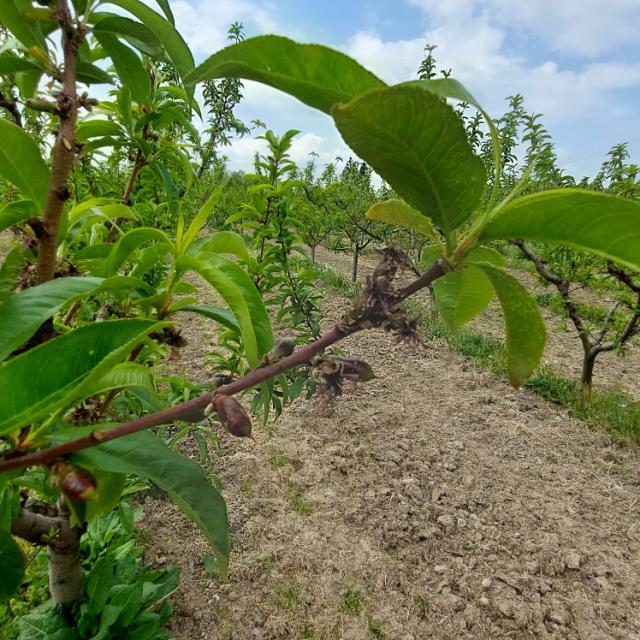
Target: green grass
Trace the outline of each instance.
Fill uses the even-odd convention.
[[[371,637],[377,640],[382,640],[384,637],[383,628],[383,621],[376,619],[370,619],[368,623],[368,631]]]
[[[308,515],[312,513],[313,509],[311,504],[302,498],[302,487],[296,482],[292,480],[288,480],[288,489],[291,507],[297,512],[302,515]]]
[[[349,584],[341,594],[340,609],[344,612],[351,615],[357,615],[362,611],[365,601],[364,596],[361,591]]]
[[[284,450],[280,449],[272,449],[269,459],[269,463],[276,468],[280,468],[286,466],[290,461]]]
[[[315,264],[309,263],[309,266],[315,270],[318,282],[335,291],[349,298],[354,298],[360,289],[360,285],[352,283],[350,279],[332,268],[316,263]]]
[[[303,598],[303,591],[301,587],[295,583],[292,582],[275,590],[275,594],[276,604],[278,608],[293,611],[297,610],[301,606]]]
[[[557,293],[549,292],[544,292],[536,295],[535,297],[537,304],[548,309],[559,316],[566,318],[567,314],[564,307],[561,296]],[[608,313],[605,309],[601,307],[580,302],[573,301],[580,316],[586,320],[596,324],[600,324],[605,321]]]

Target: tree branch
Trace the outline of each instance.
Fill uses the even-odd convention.
[[[537,255],[521,240],[515,240],[511,242],[519,248],[525,257],[532,262],[537,272],[543,279],[556,287],[562,299],[563,305],[569,317],[572,321],[578,333],[586,354],[593,346],[590,335],[579,313],[576,305],[571,298],[569,283],[567,280],[549,270],[543,260]]]
[[[50,464],[60,457],[122,437],[146,429],[179,421],[192,423],[201,421],[204,417],[204,410],[212,401],[214,395],[223,396],[232,396],[257,385],[283,372],[308,363],[318,354],[346,337],[372,324],[366,322],[346,320],[348,313],[343,316],[343,321],[337,325],[327,334],[290,355],[272,364],[256,368],[243,377],[197,398],[177,406],[153,413],[111,429],[98,429],[83,437],[39,451],[0,461],[0,473],[40,464]],[[437,261],[428,270],[397,294],[396,305],[418,291],[428,286],[436,279],[446,274],[448,268],[443,262]],[[359,306],[355,317],[362,319],[370,308]]]

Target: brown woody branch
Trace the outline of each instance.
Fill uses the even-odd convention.
[[[43,283],[53,279],[56,268],[56,256],[60,223],[65,201],[69,198],[68,179],[73,167],[76,152],[75,129],[78,107],[78,101],[76,81],[76,59],[78,50],[84,38],[84,33],[81,25],[74,26],[67,0],[57,0],[56,17],[62,29],[62,43],[64,59],[64,67],[62,79],[62,91],[57,98],[60,123],[53,151],[53,157],[47,197],[43,216],[44,232],[38,244],[37,283]]]
[[[365,328],[367,323],[352,322],[338,324],[327,334],[290,355],[272,364],[254,369],[243,377],[206,394],[180,405],[159,411],[111,429],[97,430],[81,438],[39,451],[0,461],[0,473],[40,464],[48,465],[63,456],[150,428],[179,421],[192,423],[204,420],[204,410],[212,401],[214,395],[225,396],[232,396],[257,385],[281,373],[308,363],[327,348],[348,336]],[[437,261],[427,271],[397,294],[396,304],[431,284],[434,280],[446,274],[448,268],[443,262]]]

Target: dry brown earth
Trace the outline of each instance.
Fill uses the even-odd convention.
[[[491,373],[479,371],[439,343],[424,347],[397,346],[389,335],[376,331],[350,337],[342,346],[351,355],[366,359],[376,371],[377,379],[353,389],[337,401],[330,416],[319,401],[300,401],[290,407],[276,424],[272,437],[259,428],[255,443],[222,436],[220,474],[228,506],[233,545],[230,582],[221,585],[204,570],[201,559],[209,550],[195,526],[183,519],[169,502],[148,498],[145,507],[149,558],[180,564],[184,570],[170,630],[177,639],[359,639],[550,638],[578,640],[640,640],[640,466],[636,451],[619,447],[529,392],[515,391]],[[205,380],[200,364],[210,342],[199,320],[185,320],[183,329],[190,342],[181,360],[190,376]],[[326,303],[326,326],[338,319],[346,302],[335,296]]]

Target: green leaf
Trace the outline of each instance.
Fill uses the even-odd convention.
[[[188,46],[171,22],[164,19],[161,15],[154,11],[138,0],[110,0],[110,3],[121,7],[136,17],[154,33],[163,46],[184,82],[189,85],[185,78],[194,70],[194,60]]]
[[[134,51],[122,43],[114,36],[106,32],[95,32],[96,37],[109,56],[115,68],[121,83],[129,88],[132,98],[140,105],[148,105],[150,98],[150,78],[141,60]]]
[[[18,625],[20,631],[19,640],[77,640],[79,637],[76,631],[70,628],[59,606],[49,600],[18,619]]]
[[[89,572],[87,578],[85,588],[87,598],[87,602],[90,608],[94,613],[99,614],[106,604],[109,598],[111,587],[116,583],[116,579],[114,575],[115,565],[112,559],[107,556],[101,556],[96,562]]]
[[[0,530],[0,567],[2,567],[0,574],[0,602],[6,600],[16,592],[21,584],[25,574],[25,560],[19,546],[8,532]]]
[[[351,102],[337,106],[331,113],[345,142],[383,178],[407,203],[433,219],[435,223],[448,232],[460,226],[479,205],[486,181],[484,165],[473,153],[460,120],[453,110],[436,95],[414,87],[399,86],[373,91],[358,97]]]
[[[508,202],[483,229],[480,240],[485,241],[497,239],[517,239],[545,241],[568,245],[591,252],[604,258],[619,262],[635,270],[640,270],[640,202],[603,193],[578,189],[556,189],[533,194]]]
[[[122,136],[123,132],[121,128],[116,122],[105,119],[92,119],[88,120],[85,120],[79,123],[76,130],[76,136],[79,141],[83,142],[95,137],[110,136]]]
[[[105,268],[106,276],[115,275],[120,268],[133,252],[143,244],[154,243],[159,243],[171,246],[171,242],[167,235],[160,230],[152,228],[141,227],[130,231],[123,235],[113,247],[106,261]]]
[[[431,221],[415,209],[401,200],[394,199],[375,204],[369,209],[365,215],[369,219],[393,224],[404,227],[410,230],[432,239],[439,239],[437,232]]]
[[[244,240],[239,234],[229,231],[221,231],[209,237],[201,238],[196,239],[190,246],[187,252],[190,255],[198,256],[198,254],[215,253],[234,255],[246,261],[250,260],[250,255]]]
[[[216,187],[212,194],[201,207],[198,213],[192,221],[180,242],[179,254],[184,254],[188,249],[206,223],[207,220],[219,200],[226,182],[224,182]]]
[[[10,298],[14,293],[17,281],[23,266],[27,259],[25,250],[22,247],[19,246],[12,248],[5,258],[0,269],[0,301],[4,301]]]
[[[33,7],[29,0],[2,0],[0,3],[0,22],[27,48],[34,46],[39,46],[42,50],[47,51],[46,42],[39,23],[34,22],[30,22],[24,19],[23,13]]]
[[[167,492],[183,513],[197,524],[213,548],[224,577],[228,567],[229,544],[226,509],[223,498],[207,478],[201,466],[171,449],[158,437],[149,432],[140,432],[135,434],[94,447],[73,455],[71,459],[81,465],[85,465],[121,473],[128,473],[148,479]]]
[[[166,202],[170,213],[175,216],[177,213],[179,194],[178,189],[172,176],[165,166],[159,163],[155,163],[152,168],[159,174],[165,190]]]
[[[434,263],[439,259],[443,257],[443,247],[439,245],[426,245],[422,250],[420,260],[422,265],[426,265],[429,266]]]
[[[94,14],[93,18],[97,21],[93,29],[94,33],[103,32],[107,32],[121,37],[144,54],[148,55],[156,59],[160,59],[164,58],[164,50],[160,42],[154,33],[147,27],[143,24],[122,16],[118,16],[113,14]]]
[[[86,390],[92,386],[96,377],[100,377],[124,358],[147,334],[163,325],[149,320],[128,319],[103,322],[84,326],[47,342],[0,365],[0,388],[12,389],[11,394],[4,394],[0,400],[0,435],[6,434],[66,407],[72,402],[86,397]]]
[[[453,271],[449,272],[445,276],[434,281],[433,286],[439,312],[450,330],[456,331],[483,311],[495,295],[495,291],[490,281],[482,270],[472,265],[465,265]]]
[[[216,307],[195,305],[189,304],[176,309],[175,312],[190,312],[202,315],[219,323],[239,333],[240,329],[238,322],[234,314],[229,310],[224,308]]]
[[[156,2],[163,12],[168,21],[173,25],[175,25],[175,21],[174,16],[169,3],[169,0],[156,0]]]
[[[504,256],[496,251],[488,247],[479,246],[472,249],[464,258],[464,262],[476,263],[487,262],[498,267],[506,267],[506,260]]]
[[[6,75],[21,71],[41,71],[41,68],[37,65],[24,58],[10,54],[6,53],[0,55],[0,75]]]
[[[86,392],[87,396],[92,396],[118,389],[125,389],[131,391],[141,399],[147,410],[157,411],[163,408],[162,404],[156,393],[152,375],[149,368],[139,364],[128,362],[116,366],[102,377],[94,382],[92,386],[87,388]]]
[[[26,289],[16,293],[4,303],[0,304],[0,360],[2,360],[32,336],[43,322],[52,316],[65,304],[73,299],[87,295],[94,290],[104,281],[100,278],[84,277],[69,277],[52,280],[37,286]]]
[[[143,587],[141,583],[124,585],[117,585],[112,590],[111,604],[119,608],[120,613],[117,619],[118,626],[126,629],[131,623],[141,608]]]
[[[105,71],[97,66],[87,62],[79,60],[77,63],[77,77],[78,81],[88,85],[97,84],[113,84],[113,78]]]
[[[39,149],[34,139],[23,129],[6,119],[0,119],[0,139],[2,143],[0,147],[0,176],[12,183],[26,196],[35,202],[38,206],[43,207],[46,199],[49,179],[49,170],[41,156]]]
[[[273,342],[273,338],[269,318],[261,298],[252,280],[238,265],[219,255],[209,253],[205,256],[184,256],[177,261],[176,266],[179,271],[194,270],[215,288],[232,310],[239,324],[244,349],[250,365],[254,367],[258,365],[261,357],[268,352]]]
[[[495,169],[495,188],[499,189],[499,178],[502,170],[501,165],[501,148],[499,136],[495,126],[491,118],[481,105],[469,91],[458,81],[452,78],[436,78],[428,80],[420,80],[403,83],[402,86],[412,86],[430,91],[441,97],[455,99],[472,105],[480,111],[486,122],[492,139],[492,152]]]
[[[477,268],[481,269],[491,282],[498,296],[502,309],[505,323],[508,371],[511,384],[517,389],[527,377],[538,367],[543,354],[546,337],[546,331],[538,306],[531,296],[519,281],[505,272],[488,264],[478,264]]]
[[[5,230],[13,226],[21,223],[33,217],[38,217],[39,213],[36,206],[32,200],[19,200],[12,202],[7,202],[3,205],[0,205],[0,232]]]
[[[103,470],[98,470],[93,473],[96,484],[96,497],[84,503],[85,507],[84,521],[91,522],[96,518],[107,514],[117,507],[119,503],[126,485],[127,478],[125,474],[115,473]]]
[[[364,92],[385,86],[383,82],[351,58],[342,53],[320,45],[298,44],[286,38],[277,36],[258,36],[224,48],[207,59],[187,78],[187,82],[196,83],[206,80],[230,76],[261,82],[294,96],[304,103],[327,113],[337,103],[349,101]]]
[[[158,243],[145,248],[140,251],[137,257],[133,268],[131,272],[132,277],[140,278],[158,264],[164,264],[164,259],[171,249],[170,245],[163,243]]]
[[[43,71],[30,70],[16,73],[15,79],[20,95],[23,99],[32,98],[36,95],[41,79],[43,75]]]

